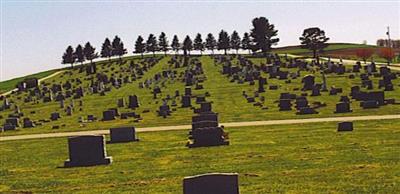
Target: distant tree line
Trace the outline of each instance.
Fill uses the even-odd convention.
[[[279,42],[279,38],[276,38],[278,32],[275,28],[274,24],[272,24],[264,17],[257,17],[252,20],[252,27],[249,32],[245,32],[242,37],[234,30],[230,35],[226,30],[221,30],[218,34],[217,40],[212,33],[208,33],[204,40],[201,34],[197,33],[193,41],[188,34],[181,43],[177,35],[174,35],[170,45],[166,34],[163,32],[157,37],[153,34],[149,34],[146,41],[140,34],[136,39],[133,52],[142,56],[146,53],[152,53],[154,57],[156,52],[163,52],[165,56],[169,50],[177,54],[182,50],[184,55],[190,55],[191,51],[199,51],[201,55],[206,50],[210,51],[213,55],[215,50],[223,51],[226,56],[229,50],[234,50],[237,54],[240,49],[244,50],[248,50],[249,54],[261,53],[265,56],[271,51],[271,47]],[[115,36],[112,43],[107,37],[101,47],[100,56],[95,52],[95,48],[91,46],[89,42],[83,47],[79,44],[74,51],[73,46],[68,46],[62,58],[62,64],[71,64],[72,67],[75,62],[82,63],[87,60],[91,61],[98,57],[106,58],[110,59],[111,57],[118,56],[120,60],[123,55],[128,52],[119,36]],[[303,48],[309,49],[313,51],[314,57],[318,57],[318,53],[322,51],[327,45],[326,42],[330,39],[325,36],[325,32],[316,27],[305,29],[300,40]]]
[[[184,55],[190,55],[190,51],[199,51],[201,55],[205,50],[209,50],[213,55],[215,50],[223,51],[225,55],[231,50],[235,50],[237,54],[240,49],[247,50],[251,53],[261,52],[261,53],[265,54],[269,52],[272,45],[275,45],[279,40],[279,38],[274,38],[278,32],[272,23],[271,25],[265,17],[253,18],[252,24],[253,26],[250,32],[245,32],[242,39],[238,32],[234,31],[230,34],[224,30],[221,30],[218,35],[218,39],[216,39],[212,33],[208,33],[204,41],[201,34],[197,33],[193,41],[188,34],[180,43],[178,36],[174,35],[170,45],[166,33],[162,32],[157,38],[154,34],[149,34],[146,41],[140,34],[136,39],[133,53],[142,55],[142,58],[145,53],[152,53],[154,56],[156,52],[162,52],[166,55],[168,51],[174,51],[176,55],[182,50]],[[109,59],[112,57],[117,56],[120,58],[128,52],[119,36],[115,36],[112,42],[107,37],[101,47],[100,55],[96,52],[94,47],[92,47],[88,41],[83,48],[80,44],[75,49],[71,46],[68,46],[62,58],[62,64],[71,64],[72,68],[74,63],[82,63],[88,60],[88,61],[92,62],[93,59],[100,57]]]
[[[378,39],[377,42],[377,46],[384,47],[399,48],[400,48],[400,40],[390,40],[390,41],[387,39]]]

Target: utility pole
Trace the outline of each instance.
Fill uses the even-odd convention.
[[[387,32],[386,33],[388,37],[388,47],[391,48],[391,44],[390,33],[390,29],[388,25],[387,30]]]

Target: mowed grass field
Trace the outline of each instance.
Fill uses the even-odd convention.
[[[180,108],[180,98],[177,99],[178,107],[170,107],[177,109],[167,118],[158,117],[156,111],[162,103],[162,99],[168,95],[173,96],[178,89],[182,95],[184,91],[184,83],[180,81],[166,80],[165,87],[161,87],[162,93],[154,100],[150,89],[140,89],[138,85],[146,79],[154,77],[155,74],[172,68],[168,63],[170,56],[162,58],[159,63],[154,66],[139,79],[118,89],[114,88],[104,96],[97,94],[91,95],[87,94],[82,99],[84,106],[78,107],[78,100],[74,100],[75,110],[72,116],[67,116],[64,110],[60,108],[59,102],[41,103],[26,103],[22,101],[29,93],[23,93],[10,97],[12,101],[19,105],[23,113],[32,120],[49,119],[51,112],[61,112],[62,119],[31,128],[25,129],[21,128],[15,131],[0,132],[0,136],[41,133],[104,129],[124,125],[133,125],[137,127],[190,124],[193,111],[189,108]],[[243,90],[252,97],[258,86],[257,82],[255,85],[232,83],[230,79],[220,73],[222,69],[221,64],[214,64],[213,59],[208,56],[202,56],[200,60],[207,79],[203,84],[204,90],[192,90],[194,95],[204,95],[207,91],[212,95],[206,99],[213,102],[213,110],[219,114],[220,122],[229,122],[303,118],[322,117],[368,115],[375,115],[398,114],[400,110],[400,105],[389,105],[376,109],[362,110],[357,101],[353,101],[351,106],[353,113],[334,114],[336,104],[339,100],[341,95],[348,95],[352,85],[359,85],[361,81],[357,73],[355,79],[348,79],[349,74],[341,75],[331,74],[327,75],[328,88],[333,86],[343,88],[343,93],[331,96],[325,91],[321,96],[307,97],[310,103],[319,102],[324,102],[328,106],[317,109],[320,114],[306,115],[296,115],[295,110],[282,112],[278,112],[278,106],[276,102],[281,92],[288,92],[300,95],[305,92],[294,89],[302,87],[301,78],[310,73],[302,70],[300,78],[291,79],[291,83],[285,83],[286,80],[268,79],[268,85],[265,86],[267,92],[259,94],[266,99],[263,105],[266,109],[254,106],[242,96]],[[127,108],[119,108],[119,112],[135,111],[144,119],[137,123],[132,119],[109,121],[105,122],[101,121],[89,123],[78,123],[79,117],[85,117],[89,114],[95,115],[98,119],[102,119],[102,111],[117,107],[117,99],[124,98],[127,102],[127,96],[137,94],[141,105],[137,110],[131,110]],[[77,68],[70,73],[67,71],[45,81],[50,84],[64,82],[69,79],[81,79],[86,87],[90,82],[86,78],[85,72],[80,73]],[[106,61],[98,64],[98,72],[106,72],[110,75],[122,68],[127,68],[131,59],[138,63],[141,59],[135,58],[128,58],[122,66],[113,62],[110,66]],[[400,82],[397,78],[393,81],[396,91],[385,92],[386,98],[400,99],[400,93],[398,89]],[[13,110],[1,111],[0,113],[3,118],[0,122],[1,124]],[[266,62],[264,58],[251,58],[256,65]],[[317,83],[322,83],[322,77],[320,72],[315,73]],[[378,91],[378,78],[372,78],[375,90]],[[269,85],[279,85],[278,90],[268,90]],[[285,71],[295,72],[297,69],[280,68]],[[175,69],[178,73],[183,72],[185,67]],[[199,107],[195,102],[192,98],[192,106]],[[52,129],[53,126],[63,126],[59,129]],[[71,99],[67,99],[65,105],[69,104]],[[269,77],[264,72],[263,77]],[[36,114],[30,114],[33,110]],[[146,110],[151,112],[142,113]],[[308,91],[308,95],[312,94]]]
[[[345,59],[358,60],[362,60],[356,55],[357,49],[363,49],[365,48],[374,50],[374,53],[372,57],[375,62],[387,63],[387,60],[379,56],[380,49],[384,47],[380,47],[373,45],[356,44],[348,43],[328,43],[328,45],[320,55],[324,57],[341,58]],[[313,57],[313,52],[307,49],[304,49],[299,46],[288,46],[286,47],[282,47],[274,49],[273,48],[273,52],[280,54],[286,54],[284,53],[303,56]],[[399,59],[397,54],[392,62],[395,63],[399,63]],[[395,53],[399,53],[400,49],[395,49]],[[370,61],[371,59],[367,60]]]
[[[182,193],[182,181],[183,177],[212,172],[239,172],[240,191],[244,194],[256,193],[400,193],[400,120],[386,120],[384,121],[366,121],[354,122],[355,131],[340,133],[336,132],[337,123],[328,123],[264,126],[240,128],[228,128],[231,145],[226,146],[190,149],[185,147],[188,130],[138,133],[139,142],[107,144],[107,154],[113,157],[113,164],[106,166],[70,168],[62,168],[64,160],[68,158],[67,138],[57,138],[0,142],[0,193],[148,193]]]

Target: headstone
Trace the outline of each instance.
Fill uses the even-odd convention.
[[[336,111],[333,113],[348,113],[353,111],[350,108],[350,103],[348,102],[339,102],[341,103],[337,103],[336,106]]]
[[[238,175],[237,173],[208,173],[210,174],[205,174],[194,176],[189,177],[185,177],[183,181],[183,194],[239,194],[239,190]]]
[[[191,88],[192,87],[185,87],[185,96],[191,96],[192,95]]]
[[[131,96],[129,96],[128,103],[128,108],[130,108],[134,109],[139,107],[139,104],[138,97],[135,95]]]
[[[182,107],[191,107],[191,97],[188,95],[184,95],[186,96],[182,96],[182,101],[181,99],[182,105]]]
[[[35,127],[35,124],[28,118],[24,118],[23,121],[23,128],[30,128]]]
[[[118,99],[117,104],[118,107],[120,108],[124,107],[124,99],[122,98],[120,99]]]
[[[53,112],[52,114],[51,112],[50,119],[53,121],[55,121],[59,119],[60,118],[61,118],[59,113],[57,112]]]
[[[110,142],[112,143],[125,142],[136,141],[140,140],[136,138],[135,127],[120,127],[116,128],[111,128],[110,131]]]
[[[353,122],[340,122],[339,124],[338,122],[338,127],[337,131],[340,132],[349,131],[353,131]]]
[[[105,110],[107,111],[103,111],[103,119],[101,120],[106,121],[115,120],[116,115],[114,110]]]
[[[106,156],[105,139],[103,135],[89,135],[85,136],[81,136],[73,137],[68,138],[69,156],[69,160],[66,160],[63,167],[93,166],[94,165],[106,165],[112,163],[112,158]]]
[[[312,90],[314,86],[315,82],[315,77],[312,75],[308,75],[304,76],[302,80],[303,86],[303,90]]]
[[[71,116],[73,111],[72,107],[70,106],[69,105],[66,109],[66,112],[67,116]]]

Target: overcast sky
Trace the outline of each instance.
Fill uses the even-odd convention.
[[[119,35],[131,54],[134,43],[138,35],[142,35],[146,40],[149,33],[160,34],[163,30],[171,40],[173,35],[177,34],[181,41],[187,35],[193,36],[199,32],[204,36],[210,32],[216,36],[221,29],[231,32],[236,29],[241,35],[251,28],[251,20],[255,17],[263,16],[276,26],[280,40],[278,46],[299,44],[298,38],[305,28],[317,26],[325,31],[331,42],[343,42],[362,43],[364,39],[370,44],[375,44],[378,38],[385,38],[386,27],[391,26],[391,36],[399,40],[400,1],[353,1],[349,2],[341,1],[310,1],[306,2],[296,1],[279,2],[275,1],[264,2],[232,1],[181,2],[177,1],[155,1],[151,2],[125,1],[59,1],[55,2],[47,1],[16,1],[1,0],[1,68],[0,81],[5,80],[50,69],[61,68],[61,57],[67,46],[81,44],[89,41],[99,50],[103,41],[108,36],[111,40],[115,35]]]

